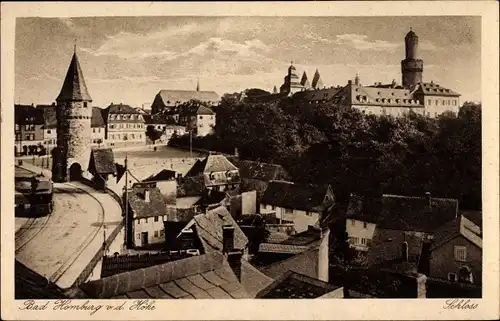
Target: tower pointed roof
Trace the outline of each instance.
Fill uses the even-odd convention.
[[[308,88],[310,85],[306,72],[304,71],[302,76],[300,84],[306,88]]]
[[[75,50],[66,75],[61,91],[59,95],[56,100],[58,101],[71,100],[84,100],[91,101],[92,99],[88,92],[87,88],[81,68],[78,59],[77,55]]]
[[[323,83],[321,79],[321,77],[319,73],[318,69],[316,69],[312,82],[312,87],[316,89],[321,89],[319,88],[323,87]]]

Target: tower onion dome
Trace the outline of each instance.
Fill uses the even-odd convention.
[[[92,99],[88,92],[87,88],[80,65],[75,51],[73,56],[65,78],[61,91],[59,95],[56,100],[59,101],[71,101],[86,100],[91,101]]]

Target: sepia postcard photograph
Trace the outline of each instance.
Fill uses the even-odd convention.
[[[259,319],[495,319],[500,317],[498,163],[498,3],[493,1],[327,2],[81,3],[2,3],[1,203],[2,207],[2,319],[72,320],[135,319]]]

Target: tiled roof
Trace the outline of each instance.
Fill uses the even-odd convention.
[[[48,106],[43,108],[43,112],[44,118],[45,128],[49,129],[53,129],[57,128],[57,120],[56,107],[54,106]]]
[[[453,239],[458,236],[462,236],[472,243],[478,247],[482,249],[482,229],[475,224],[466,217],[462,215],[458,218],[444,224],[432,232],[434,237],[432,246],[432,250],[433,250],[445,244],[449,241]]]
[[[62,289],[55,284],[50,282],[44,277],[30,269],[23,264],[16,260],[15,263],[15,299],[21,300],[32,299],[48,300],[51,299],[63,299],[67,297]]]
[[[283,260],[262,268],[261,269],[262,272],[269,277],[276,278],[285,273],[289,271],[292,271],[303,274],[316,279],[318,278],[318,259],[319,251],[318,247],[319,243],[318,242],[315,246],[311,246],[309,250],[293,256],[287,259]]]
[[[224,206],[220,206],[211,210],[210,210],[205,214],[196,215],[193,220],[196,227],[196,231],[204,246],[205,252],[214,251],[223,251],[223,225],[232,225],[234,228],[234,248],[241,250],[245,249],[248,243],[248,239],[228,211]]]
[[[133,271],[119,274],[86,283],[79,287],[91,298],[103,298],[160,299],[217,299],[250,298],[244,287],[238,280],[224,256],[217,252],[205,254]]]
[[[102,109],[97,107],[93,107],[92,110],[91,127],[93,128],[102,127],[106,127],[104,120],[102,116]]]
[[[301,246],[284,244],[274,243],[260,243],[259,246],[259,252],[264,253],[272,253],[293,254],[298,254],[303,252],[307,250],[309,248],[306,246]]]
[[[180,252],[173,254],[162,252],[161,253],[128,255],[106,256],[103,257],[101,272],[101,278],[109,277],[113,275],[145,268],[156,265],[162,264],[173,261],[183,259],[190,256],[186,254],[180,254]]]
[[[102,149],[92,149],[91,154],[91,163],[90,168],[94,169],[96,174],[108,174],[116,172],[116,166],[114,160],[114,156],[112,148],[104,148]]]
[[[457,97],[461,95],[457,93],[452,90],[431,82],[432,83],[419,83],[414,90],[415,94],[422,94],[428,96],[428,95],[445,96],[450,96]]]
[[[263,196],[261,203],[264,204],[277,206],[290,209],[294,209],[308,211],[319,211],[325,209],[334,203],[324,203],[326,194],[329,190],[329,185],[297,184],[284,181],[271,181],[269,184]]]
[[[66,76],[60,93],[56,100],[58,101],[79,100],[86,100],[91,101],[92,99],[88,92],[82,71],[76,53],[74,53],[69,67]]]
[[[204,180],[203,176],[194,176],[192,177],[184,177],[179,180],[177,186],[177,197],[203,196],[205,189]]]
[[[294,99],[299,99],[307,101],[330,101],[341,89],[341,87],[329,87],[331,88],[314,89],[301,91],[293,95]]]
[[[387,230],[376,228],[373,236],[372,241],[367,253],[367,261],[369,265],[380,264],[387,262],[398,262],[402,261],[402,245],[405,241],[408,245],[408,254],[409,262],[417,263],[420,257],[425,236],[414,235],[411,233],[405,234],[397,230]]]
[[[341,288],[341,287],[301,274],[292,271],[288,271],[279,277],[272,283],[257,294],[257,298],[270,299],[274,298],[291,299],[309,299],[318,298]]]
[[[145,179],[144,182],[166,181],[169,181],[175,179],[177,175],[177,172],[172,170],[164,169],[158,173],[149,177],[150,178]]]
[[[347,217],[373,223],[375,223],[379,228],[411,231],[430,232],[445,223],[456,218],[458,214],[458,200],[454,199],[436,198],[432,197],[430,207],[427,197],[416,197],[393,195],[386,194],[381,197],[364,197],[352,195],[350,199],[347,211]]]
[[[162,102],[164,106],[172,106],[172,105],[185,103],[191,100],[198,100],[204,102],[216,102],[220,101],[219,95],[213,91],[203,91],[181,90],[161,90],[155,98],[155,102],[158,100]]]
[[[30,105],[15,105],[14,107],[15,124],[22,125],[30,124],[37,125],[44,125],[45,121],[44,120],[44,108],[36,108]]]
[[[148,188],[150,192],[150,201],[146,203],[144,198],[145,192],[145,188],[137,187],[132,187],[132,191],[129,191],[128,197],[128,201],[134,213],[134,217],[139,218],[143,218],[155,216],[162,216],[166,215],[166,209],[167,205],[160,191],[157,187],[152,187]]]
[[[223,172],[234,170],[238,170],[238,168],[228,160],[225,156],[221,155],[209,155],[202,160],[198,160],[189,171],[185,176],[194,176],[198,175],[202,173]]]
[[[246,160],[242,160],[237,165],[239,169],[240,175],[242,178],[246,178],[259,180],[268,182],[272,180],[285,179],[289,178],[289,175],[284,169],[281,165]]]

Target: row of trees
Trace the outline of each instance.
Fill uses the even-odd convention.
[[[237,148],[242,158],[282,164],[290,173],[295,181],[313,183],[331,183],[338,198],[345,200],[350,193],[371,194],[389,193],[408,195],[422,195],[427,191],[439,197],[453,197],[459,199],[463,208],[481,209],[481,105],[465,103],[457,116],[445,113],[436,120],[414,114],[402,117],[364,115],[356,110],[344,108],[327,103],[310,105],[290,98],[266,103],[254,103],[228,96],[216,108],[217,120],[215,134],[193,139],[193,147],[231,153]],[[172,143],[189,146],[189,136],[172,138]]]

